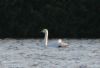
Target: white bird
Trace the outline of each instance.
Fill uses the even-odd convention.
[[[44,39],[45,43],[45,47],[49,46],[48,45],[48,29],[44,29],[40,32],[43,32],[45,35]]]
[[[49,46],[48,45],[48,29],[44,29],[40,32],[43,32],[45,34],[44,41],[45,43],[45,47]],[[63,42],[62,39],[59,39],[58,42],[59,46],[57,47],[67,47],[68,45],[68,43]]]
[[[64,48],[68,46],[68,43],[66,43],[63,41],[61,40],[63,39],[59,39],[58,42],[59,46],[57,47],[63,47]]]

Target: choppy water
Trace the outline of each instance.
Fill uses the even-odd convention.
[[[64,39],[65,42],[69,43],[69,46],[66,48],[58,48],[57,45],[58,47],[57,40],[55,39],[49,40],[49,43],[48,48],[45,48],[43,42],[43,40],[34,39],[20,40],[10,39],[6,39],[4,40],[0,40],[0,68],[100,68],[100,39],[77,39],[79,40],[75,39]]]

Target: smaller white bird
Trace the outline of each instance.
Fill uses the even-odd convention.
[[[66,43],[63,41],[61,40],[63,39],[58,39],[58,42],[59,46],[57,47],[61,47],[64,48],[68,46],[68,43]]]

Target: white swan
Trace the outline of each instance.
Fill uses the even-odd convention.
[[[63,39],[59,39],[58,42],[59,46],[57,47],[64,47],[64,48],[68,46],[68,43],[66,43],[63,41],[61,40]]]
[[[49,46],[48,45],[48,29],[44,29],[40,32],[43,32],[45,34],[44,41],[45,43],[45,47]],[[58,42],[59,46],[57,47],[67,47],[68,45],[68,43],[63,42],[62,39],[59,39]]]
[[[40,32],[43,32],[45,35],[44,39],[45,43],[45,47],[49,46],[48,45],[48,29],[44,29]]]

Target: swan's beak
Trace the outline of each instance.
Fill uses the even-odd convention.
[[[39,32],[43,33],[43,29],[42,31]]]
[[[44,30],[41,30],[41,33],[44,33]]]

